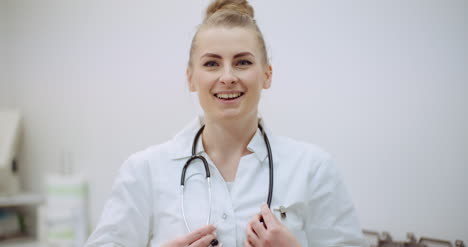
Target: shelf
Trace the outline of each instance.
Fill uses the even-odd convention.
[[[45,201],[43,196],[39,195],[40,194],[24,193],[20,193],[20,194],[12,196],[0,196],[0,207],[12,207],[21,206],[38,205],[42,204]]]
[[[44,247],[47,245],[43,244],[42,244],[32,238],[29,238],[25,237],[23,238],[19,238],[15,239],[7,240],[0,241],[0,247]]]
[[[45,198],[41,194],[27,193],[20,193],[15,195],[9,196],[0,196],[0,211],[2,207],[3,208],[14,207],[21,208],[21,214],[25,217],[26,230],[29,235],[16,237],[12,239],[4,240],[0,240],[0,247],[45,247],[46,245],[39,243],[33,236],[37,236],[38,212],[39,206],[45,202]],[[30,210],[34,209],[34,211]]]

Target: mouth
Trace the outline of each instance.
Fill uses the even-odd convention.
[[[242,92],[234,92],[230,93],[215,93],[214,96],[219,99],[224,100],[233,100],[238,98],[244,95],[244,93]]]

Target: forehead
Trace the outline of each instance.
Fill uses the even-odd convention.
[[[214,53],[223,56],[227,56],[234,55],[241,52],[250,52],[258,57],[260,51],[258,41],[254,31],[246,28],[238,28],[210,27],[200,31],[197,36],[196,41],[196,47],[195,52],[196,56],[201,56],[206,53]]]

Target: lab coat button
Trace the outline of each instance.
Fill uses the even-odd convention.
[[[222,216],[222,217],[225,221],[228,216],[225,212]]]

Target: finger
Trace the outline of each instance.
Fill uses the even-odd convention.
[[[246,239],[244,242],[244,247],[254,247],[254,245],[253,245]]]
[[[211,244],[214,239],[216,239],[216,236],[213,234],[210,234],[206,235],[201,238],[190,244],[190,247],[203,247],[212,246]],[[219,243],[215,244],[218,245],[218,244]]]
[[[256,233],[254,231],[251,226],[252,225],[248,225],[246,231],[246,241],[250,243],[251,246],[260,246],[260,239]]]
[[[254,218],[255,219],[251,221],[249,225],[250,225],[254,233],[260,238],[261,238],[265,235],[267,230],[266,229],[264,223],[263,224],[260,220],[261,216],[259,215],[258,215]]]
[[[249,222],[248,223],[246,226],[245,231],[246,234],[250,234],[248,233],[251,232],[258,238],[259,237],[257,233],[254,230],[252,226],[255,221],[257,221],[256,217],[254,218]]]
[[[265,223],[268,229],[268,226],[274,224],[278,222],[276,217],[273,213],[268,207],[266,204],[262,204],[261,209],[261,214]]]
[[[214,232],[216,228],[214,226],[210,224],[202,227],[188,234],[184,237],[184,241],[186,245],[189,245],[194,242],[209,234]]]

